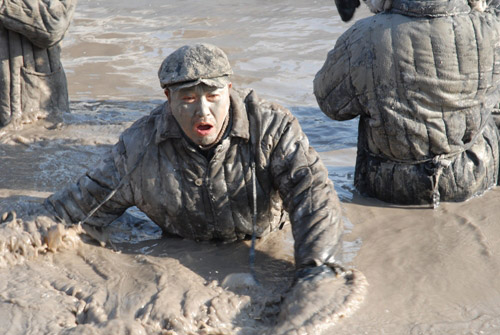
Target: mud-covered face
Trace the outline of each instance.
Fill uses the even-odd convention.
[[[230,104],[230,94],[231,84],[226,85],[224,88],[219,88],[208,86],[204,84],[200,84],[192,87],[183,88],[173,92],[165,91],[168,98],[172,114],[187,137],[197,145],[206,146],[213,144],[217,140],[218,136],[222,129],[225,119],[228,115]]]

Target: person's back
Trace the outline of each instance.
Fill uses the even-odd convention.
[[[500,49],[496,46],[500,40],[500,23],[495,14],[471,11],[465,0],[444,0],[426,1],[394,0],[391,10],[360,21],[340,37],[322,69],[316,75],[314,86],[317,99],[322,111],[335,120],[346,120],[360,115],[360,121],[355,183],[360,192],[390,202],[406,204],[430,203],[434,200],[463,201],[497,184],[498,166],[498,133],[491,116],[491,109],[500,99],[498,88],[500,77]]]
[[[68,27],[74,12],[76,0],[57,0],[52,1],[30,0],[17,1],[7,0],[0,0],[0,126],[5,126],[12,123],[18,124],[25,123],[54,114],[69,110],[66,78],[60,60],[60,47],[59,42],[63,37]]]

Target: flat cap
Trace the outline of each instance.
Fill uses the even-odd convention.
[[[197,85],[200,83],[204,83],[210,86],[223,87],[229,83],[229,75],[233,74],[230,64],[226,55],[223,51],[214,45],[203,43],[204,44],[187,45],[180,48],[169,55],[162,63],[158,72],[160,83],[162,88],[170,88],[177,89]]]

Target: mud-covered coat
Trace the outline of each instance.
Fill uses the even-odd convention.
[[[340,204],[327,171],[315,150],[311,148],[295,117],[287,110],[277,105],[259,101],[254,93],[250,93],[243,102],[242,97],[234,91],[231,95],[231,127],[228,135],[216,146],[214,156],[209,160],[187,140],[171,113],[167,103],[156,108],[150,115],[139,120],[121,135],[110,156],[105,159],[100,167],[80,178],[78,182],[48,198],[45,204],[65,221],[74,223],[80,221],[114,189],[126,174],[130,174],[114,196],[87,222],[99,226],[108,224],[130,207],[136,205],[167,233],[195,240],[215,240],[232,241],[252,236],[253,194],[252,166],[255,162],[257,213],[256,228],[257,236],[262,236],[278,228],[282,219],[282,207],[288,212],[295,242],[295,257],[297,267],[335,262],[334,256],[339,255],[342,229]]]
[[[76,0],[0,0],[0,126],[5,126],[14,120],[19,123],[28,122],[51,114],[69,110],[66,78],[60,60],[60,42],[68,28],[76,6]]]
[[[500,23],[493,8],[483,13],[471,11],[465,0],[436,0],[432,1],[394,0],[391,10],[358,21],[340,37],[314,81],[314,92],[322,111],[332,119],[345,120],[360,116],[358,147],[355,177],[355,185],[362,193],[390,202],[408,204],[429,203],[436,194],[446,201],[462,201],[497,184],[498,166],[498,134],[491,116],[492,107],[499,101],[500,59]]]

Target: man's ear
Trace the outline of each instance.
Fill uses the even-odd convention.
[[[169,101],[170,99],[170,93],[167,87],[164,91],[164,93],[166,96]]]
[[[228,91],[230,92],[232,87],[232,83],[230,82],[228,85]]]

